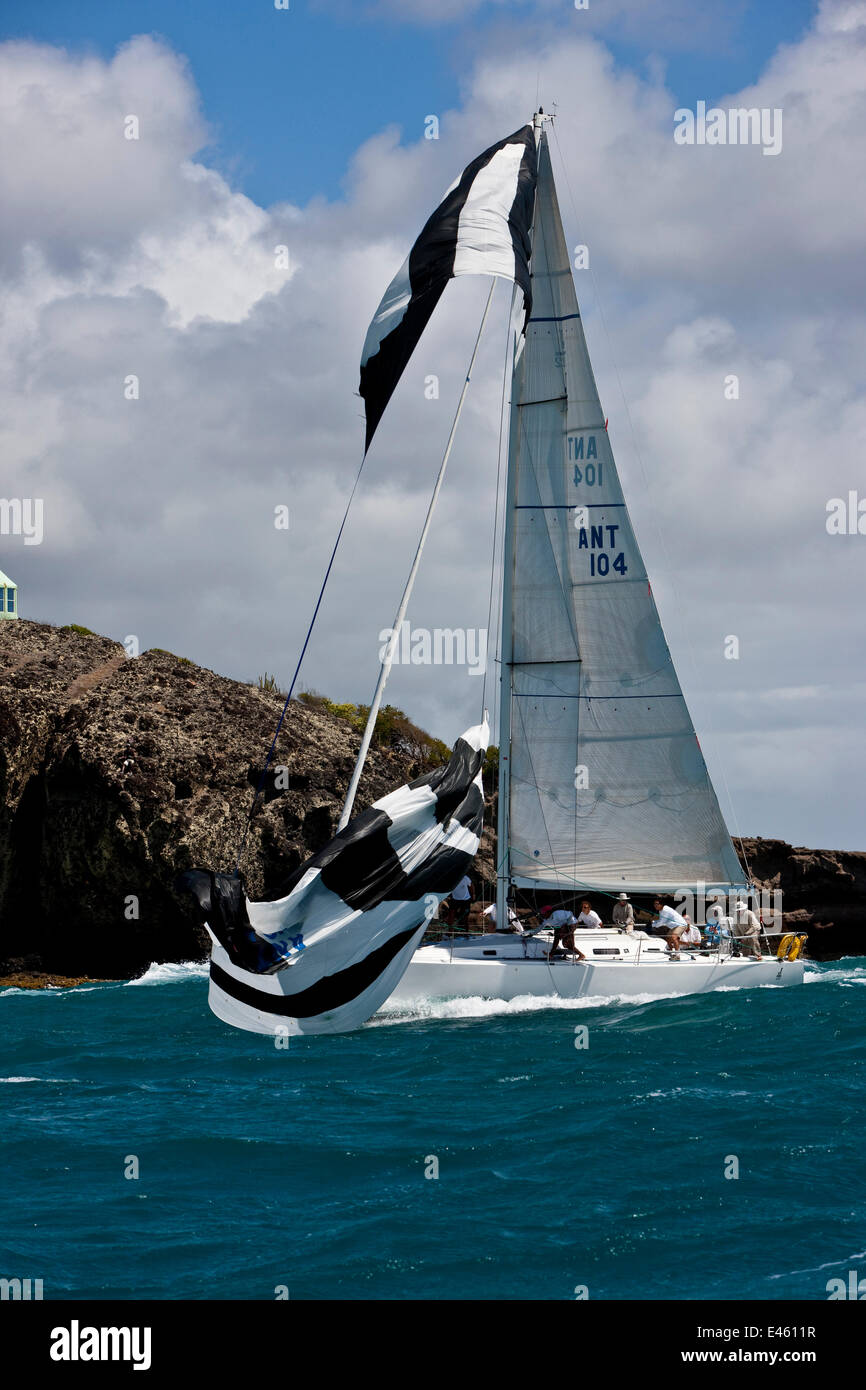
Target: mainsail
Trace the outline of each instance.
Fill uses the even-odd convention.
[[[546,134],[541,130],[531,260],[533,309],[514,365],[507,509],[501,743],[511,738],[511,758],[503,779],[509,790],[500,821],[508,840],[499,849],[505,877],[519,884],[605,891],[668,891],[681,886],[742,884],[743,878],[675,672],[622,493],[586,345],[554,183]]]

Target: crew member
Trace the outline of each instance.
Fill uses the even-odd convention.
[[[660,897],[656,897],[654,901],[656,916],[653,922],[653,926],[665,930],[668,949],[674,954],[678,953],[680,938],[687,928],[687,923],[684,917]]]
[[[466,926],[472,902],[474,898],[474,888],[471,879],[468,875],[464,875],[451,893],[451,900],[454,911],[453,924],[455,928],[460,929]]]
[[[740,952],[760,960],[760,922],[755,913],[749,908],[746,900],[740,898],[736,905],[733,926],[734,934],[738,941]]]
[[[581,911],[577,919],[577,925],[585,928],[596,929],[601,929],[602,923],[599,914],[594,911],[589,900],[583,900],[581,903]]]
[[[553,929],[553,940],[548,959],[552,959],[560,944],[580,960],[585,960],[585,956],[575,944],[574,931],[578,921],[570,910],[563,908],[553,910],[551,906],[542,909],[541,916],[546,926]]]
[[[631,935],[634,931],[634,911],[631,903],[625,893],[620,893],[612,911],[612,920],[614,925],[619,927]]]

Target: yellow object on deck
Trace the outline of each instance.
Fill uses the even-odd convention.
[[[781,938],[776,957],[781,960],[795,960],[799,957],[808,938],[805,934],[787,933]]]

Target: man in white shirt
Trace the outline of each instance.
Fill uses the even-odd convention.
[[[601,928],[602,924],[600,916],[592,908],[588,899],[581,902],[581,911],[577,919],[577,925],[587,928],[596,929]]]
[[[474,897],[474,889],[471,879],[468,875],[464,875],[451,893],[451,900],[454,911],[453,925],[458,928],[462,928],[466,923],[468,919],[471,903]]]
[[[702,936],[700,928],[695,924],[691,923],[686,917],[686,928],[679,938],[682,945],[700,945],[702,941]]]
[[[667,933],[666,939],[669,950],[677,955],[681,936],[686,930],[688,925],[684,917],[680,914],[670,905],[665,903],[661,898],[657,897],[654,901],[656,916],[653,921],[653,926],[665,929]]]
[[[760,959],[760,922],[755,913],[749,909],[747,901],[740,899],[736,905],[733,926],[733,932],[738,941],[741,953]]]

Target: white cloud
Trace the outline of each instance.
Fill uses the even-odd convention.
[[[424,218],[467,159],[525,119],[526,62],[560,98],[554,154],[567,235],[590,245],[592,270],[576,277],[614,447],[672,648],[715,773],[725,762],[743,830],[854,848],[866,829],[847,789],[862,780],[863,585],[866,538],[826,535],[825,500],[860,484],[866,435],[862,304],[866,202],[861,178],[866,142],[860,81],[866,25],[863,4],[824,4],[814,30],[778,53],[750,92],[732,94],[730,102],[784,107],[784,152],[770,160],[754,148],[692,149],[673,145],[673,102],[658,77],[618,69],[603,44],[567,28],[555,43],[527,28],[521,52],[489,51],[467,80],[461,109],[442,113],[441,140],[402,145],[396,129],[378,133],[355,153],[342,202],[261,209],[196,159],[206,133],[192,74],[163,43],[135,38],[110,63],[31,44],[0,45],[6,250],[0,371],[5,494],[46,497],[46,543],[28,549],[5,537],[1,565],[20,582],[22,612],[168,647],[245,679],[266,668],[289,678],[360,453],[362,432],[357,360],[369,316]],[[338,698],[367,699],[375,680],[379,630],[389,624],[412,554],[487,288],[468,279],[451,285],[382,425],[333,578],[305,678]],[[485,626],[506,302],[499,294],[410,617],[420,627]],[[479,682],[448,669],[397,668],[388,697],[450,738],[478,714]],[[140,114],[141,141],[123,140],[122,118]],[[290,506],[291,531],[273,529],[273,506]],[[291,271],[274,270],[275,245],[289,245]],[[740,636],[740,661],[724,660],[724,637]],[[423,380],[440,376],[440,400],[424,400]],[[124,400],[123,379],[139,376],[140,400]],[[727,374],[740,376],[739,401],[724,399]]]
[[[74,58],[48,46],[17,42],[0,45],[0,82],[4,151],[0,188],[7,268],[29,276],[23,303],[50,302],[64,293],[84,291],[125,295],[137,289],[153,289],[165,301],[169,315],[182,324],[199,315],[238,323],[264,294],[282,289],[288,273],[275,267],[276,228],[262,209],[229,188],[221,176],[191,159],[206,135],[194,85],[184,63],[161,42],[141,36],[122,46],[108,65],[95,57]],[[138,139],[126,139],[128,117],[136,117]]]

